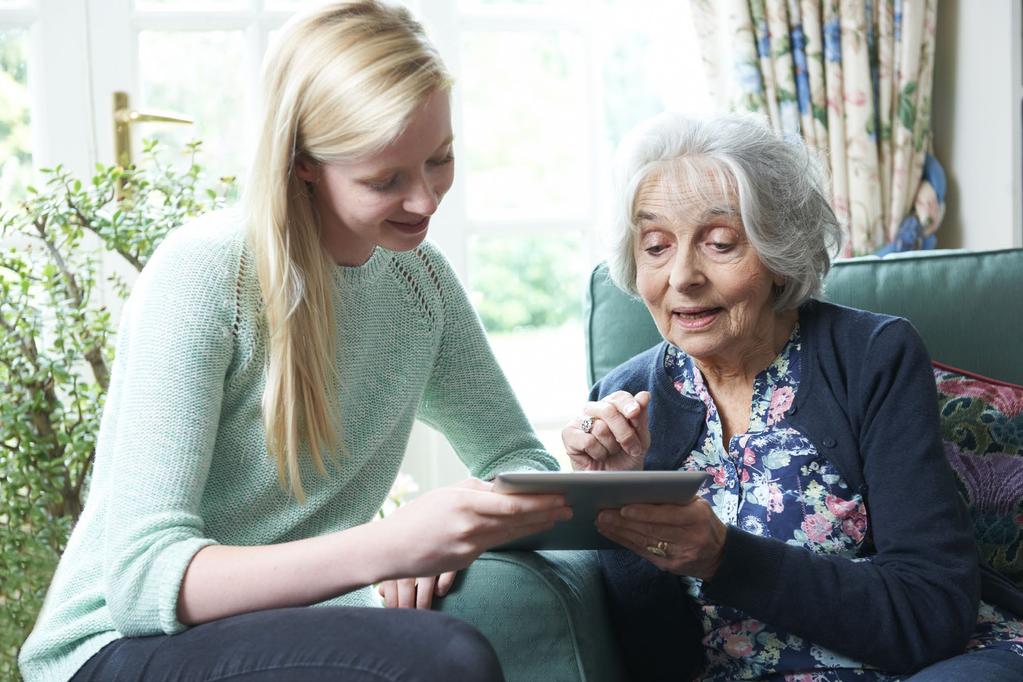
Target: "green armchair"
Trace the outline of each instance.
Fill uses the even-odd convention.
[[[473,623],[492,641],[509,682],[610,682],[626,679],[613,631],[605,615],[603,587],[594,552],[488,553],[462,574],[452,594],[440,601],[440,609]],[[1023,363],[1019,345],[1023,335],[1023,249],[985,252],[943,251],[850,259],[836,263],[826,282],[826,298],[832,302],[907,317],[922,335],[934,360],[1014,384],[1023,384]],[[625,295],[609,281],[605,265],[595,268],[589,280],[586,326],[588,380],[592,384],[626,359],[662,340],[641,301]]]

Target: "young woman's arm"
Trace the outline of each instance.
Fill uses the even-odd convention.
[[[431,299],[443,324],[441,345],[419,406],[418,418],[443,433],[474,476],[489,479],[504,470],[557,470],[560,466],[539,441],[517,400],[492,351],[482,325],[461,284],[442,253],[427,241],[418,249],[425,271],[421,272],[421,291],[436,291],[437,298]],[[453,581],[453,575],[417,573],[419,577],[386,582],[380,587],[387,606],[430,608],[434,594],[444,596]]]
[[[169,235],[140,277],[124,313],[114,372],[97,450],[97,462],[90,491],[90,510],[101,510],[104,526],[102,541],[93,549],[101,555],[104,598],[114,627],[125,636],[173,634],[189,624],[273,606],[310,604],[386,578],[443,572],[467,565],[480,551],[515,535],[551,523],[561,499],[511,499],[489,492],[489,485],[475,482],[430,493],[383,521],[317,538],[269,546],[219,546],[204,515],[203,500],[225,482],[222,472],[211,478],[224,394],[234,351],[235,300],[240,244],[223,231],[223,217],[211,216]]]
[[[122,314],[115,360],[101,426],[86,513],[102,515],[102,540],[92,549],[100,555],[105,605],[115,628],[126,637],[176,633],[185,627],[176,618],[176,601],[182,577],[195,553],[214,543],[202,515],[201,500],[209,479],[227,375],[234,351],[235,296],[242,243],[233,237],[231,213],[210,214],[171,233],[160,245],[137,280]]]
[[[432,491],[405,505],[385,519],[327,535],[274,545],[246,547],[210,545],[200,550],[192,560],[184,576],[177,602],[178,620],[190,626],[250,611],[316,603],[377,581],[416,575],[429,575],[464,568],[489,547],[551,527],[556,520],[568,518],[570,512],[560,495],[503,495],[491,491],[491,484],[470,478],[460,484]]]
[[[418,418],[442,432],[474,476],[487,479],[507,470],[557,470],[559,465],[538,439],[492,351],[482,324],[463,287],[441,252],[428,241],[420,248],[430,268],[435,286],[439,289],[443,310],[443,339],[421,402]],[[423,289],[430,283],[423,281]]]

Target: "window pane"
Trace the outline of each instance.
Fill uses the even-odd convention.
[[[580,234],[576,232],[549,234],[516,234],[505,236],[476,237],[471,240],[469,250],[470,285],[473,293],[473,301],[488,331],[497,333],[512,332],[522,329],[558,327],[568,321],[581,319],[583,263]]]
[[[464,107],[464,147],[468,156],[466,167],[467,210],[471,220],[566,219],[589,214],[590,200],[585,151],[588,147],[586,119],[584,52],[580,35],[565,31],[527,32],[467,31],[463,34],[460,83]]]
[[[596,35],[593,41],[603,49],[603,80],[606,153],[610,153],[631,128],[654,114],[667,110],[696,114],[710,113],[713,109],[707,90],[697,41],[689,9],[686,2],[662,2],[636,3],[630,0],[605,0],[594,5]]]
[[[582,323],[576,320],[555,328],[525,330],[510,334],[502,333],[488,335],[496,356],[529,420],[538,431],[549,430],[553,427],[558,428],[579,413],[587,398],[588,388],[585,381],[585,349]]]
[[[464,11],[469,11],[481,8],[493,8],[516,9],[521,8],[544,7],[553,5],[555,0],[459,0],[458,4],[460,9]],[[559,0],[561,3],[565,0]]]
[[[272,10],[298,10],[326,2],[328,0],[315,0],[311,2],[308,0],[266,0],[265,7]]]
[[[23,29],[0,29],[0,204],[6,205],[25,196],[25,188],[31,181],[32,170],[29,107],[29,95],[27,87],[27,31]]]
[[[246,126],[245,86],[247,79],[242,67],[245,47],[242,33],[238,31],[167,32],[143,31],[139,37],[139,68],[143,108],[179,112],[195,119],[194,126],[162,123],[138,125],[136,138],[146,137],[169,141],[176,147],[195,138],[202,139],[204,165],[215,175],[240,175],[246,164],[244,149]]]
[[[250,0],[135,0],[135,8],[142,10],[191,11],[204,10],[217,11],[246,8],[250,5]]]
[[[585,270],[581,233],[567,232],[558,234],[475,237],[469,243],[469,287],[472,300],[480,314],[499,360],[530,420],[539,427],[564,421],[577,412],[586,394],[582,322]]]

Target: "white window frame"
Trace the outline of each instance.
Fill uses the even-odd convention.
[[[430,237],[442,247],[458,274],[468,283],[472,274],[468,258],[468,244],[475,236],[545,234],[592,233],[602,211],[598,201],[604,193],[601,169],[607,165],[599,158],[600,138],[603,122],[601,65],[594,46],[592,25],[584,3],[574,0],[535,6],[501,6],[460,9],[458,0],[429,0],[419,2],[417,15],[423,22],[451,72],[457,77],[461,70],[460,48],[463,33],[469,31],[568,31],[578,33],[584,44],[586,83],[586,120],[582,122],[589,144],[584,162],[588,172],[587,181],[591,202],[579,206],[580,216],[572,220],[551,221],[523,219],[514,221],[474,220],[469,218],[464,182],[458,182],[446,198],[442,216]],[[456,85],[453,104],[456,157],[467,158],[462,134],[463,108],[461,92]],[[586,262],[593,262],[600,257],[599,239],[587,239],[586,244]]]
[[[583,41],[586,79],[586,120],[582,122],[589,142],[584,164],[589,171],[587,181],[591,201],[579,207],[580,215],[573,220],[558,221],[521,219],[513,221],[474,220],[469,217],[464,168],[438,212],[430,237],[442,249],[457,273],[467,285],[472,281],[468,244],[477,236],[555,234],[579,233],[593,235],[592,239],[584,239],[585,263],[595,263],[602,253],[600,240],[593,232],[605,207],[598,200],[607,196],[603,170],[608,160],[599,158],[603,108],[601,64],[594,46],[592,23],[583,3],[578,0],[564,0],[547,5],[461,8],[458,0],[421,0],[407,4],[420,20],[456,80],[453,96],[452,111],[456,158],[468,158],[463,131],[464,111],[462,92],[457,86],[462,61],[461,48],[463,33],[469,31],[569,31],[577,33]],[[410,444],[410,453],[422,448],[429,454],[425,457],[409,457],[405,468],[429,487],[459,480],[466,472],[441,436],[418,425]],[[534,421],[536,430],[551,430],[561,426],[561,416]],[[581,355],[586,350],[580,345],[578,350]],[[580,404],[585,396],[580,391]]]
[[[0,9],[0,27],[7,29],[20,29],[28,31],[27,84],[29,93],[33,167],[37,169],[61,163],[75,172],[87,172],[91,167],[90,160],[95,157],[91,115],[84,106],[91,98],[87,62],[88,47],[86,35],[81,29],[86,19],[84,3],[49,0],[26,0],[20,4]],[[48,49],[54,45],[62,45],[62,50]]]
[[[141,106],[138,64],[138,34],[142,31],[243,31],[245,38],[246,108],[244,125],[251,134],[260,65],[270,32],[280,27],[294,12],[285,10],[266,10],[264,0],[249,0],[237,8],[217,11],[136,9],[132,0],[27,0],[19,6],[0,8],[0,27],[23,27],[30,31],[29,80],[34,168],[60,163],[81,177],[89,177],[96,163],[113,163],[112,92],[127,91],[133,106]],[[583,0],[564,0],[539,6],[466,8],[459,0],[403,0],[421,21],[455,77],[460,73],[462,34],[467,31],[570,31],[579,35],[584,45],[586,102],[584,126],[589,143],[584,161],[591,201],[580,203],[577,217],[564,221],[537,220],[495,221],[469,219],[464,179],[455,184],[441,208],[430,237],[445,251],[459,277],[470,282],[469,243],[478,235],[591,234],[603,209],[597,202],[606,195],[604,178],[607,159],[599,159],[603,116],[599,53],[594,48],[592,21]],[[465,470],[457,459],[440,453],[450,451],[443,438],[419,425],[413,433],[409,450],[416,453],[411,469],[425,488],[463,477]],[[456,85],[452,110],[457,155],[465,159],[462,96]],[[596,262],[600,253],[599,238],[584,239],[586,262]],[[553,422],[535,424],[539,429],[559,426]]]

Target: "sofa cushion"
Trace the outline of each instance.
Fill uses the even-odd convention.
[[[907,318],[922,336],[932,359],[1003,380],[1023,384],[1023,366],[1017,346],[1006,341],[1023,337],[1023,296],[1011,293],[1023,291],[1023,248],[995,251],[942,251],[901,253],[882,258],[869,256],[837,261],[825,281],[827,301],[844,305]]]
[[[1023,387],[976,375],[936,362],[934,368],[945,453],[957,477],[957,483],[971,514],[982,560],[1023,587]]]

